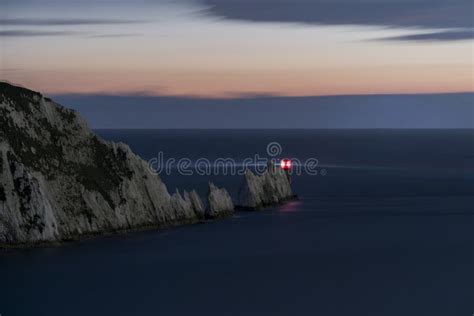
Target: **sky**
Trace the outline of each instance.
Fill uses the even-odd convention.
[[[0,0],[0,78],[50,95],[67,94],[157,96],[216,99],[247,98],[264,95],[292,97],[300,96],[474,92],[474,55],[473,0],[467,0],[170,0],[106,1]]]

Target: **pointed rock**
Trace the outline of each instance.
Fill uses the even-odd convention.
[[[256,175],[251,171],[247,169],[238,194],[238,206],[245,209],[256,210],[268,206],[278,204],[296,197],[292,191],[289,177],[287,173],[280,168],[278,168],[271,162],[267,165],[267,170],[260,176]]]
[[[223,188],[219,188],[213,184],[214,183],[209,182],[209,189],[207,198],[208,200],[208,208],[206,211],[206,218],[214,218],[226,216],[231,215],[234,211],[234,206],[231,198],[228,192]]]
[[[201,220],[205,218],[205,209],[203,203],[201,199],[195,190],[193,190],[189,193],[185,191],[184,194],[184,199],[190,203],[191,207],[198,219],[202,219]]]
[[[196,218],[196,214],[195,213],[191,202],[189,198],[186,198],[187,193],[185,190],[184,195],[185,195],[184,199],[178,190],[176,190],[176,193],[171,196],[171,205],[175,212],[176,218],[176,220],[182,222],[191,221]]]

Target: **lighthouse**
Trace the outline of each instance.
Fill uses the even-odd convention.
[[[292,163],[290,159],[285,158],[280,161],[280,166],[281,168],[285,173],[287,177],[289,182],[291,183],[291,179],[290,172],[292,165]]]

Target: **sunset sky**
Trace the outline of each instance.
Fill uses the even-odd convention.
[[[473,0],[457,0],[444,1],[432,0],[346,0],[342,1],[316,0],[267,0],[137,1],[53,1],[1,0],[0,53],[0,78],[49,94],[133,94],[158,96],[238,97],[252,95],[306,96],[352,94],[459,92],[474,92],[473,57]]]

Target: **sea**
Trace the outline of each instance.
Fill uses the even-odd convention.
[[[105,139],[127,143],[135,153],[150,162],[150,172],[159,174],[171,192],[195,189],[205,199],[209,181],[226,188],[235,199],[246,167],[256,171],[269,160],[293,159],[292,186],[299,199],[280,206],[271,207],[258,212],[238,212],[231,218],[159,230],[108,236],[67,243],[60,247],[0,250],[0,316],[33,315],[219,315],[263,315],[384,316],[419,315],[460,316],[474,314],[474,130],[348,129],[344,130],[95,130]]]

